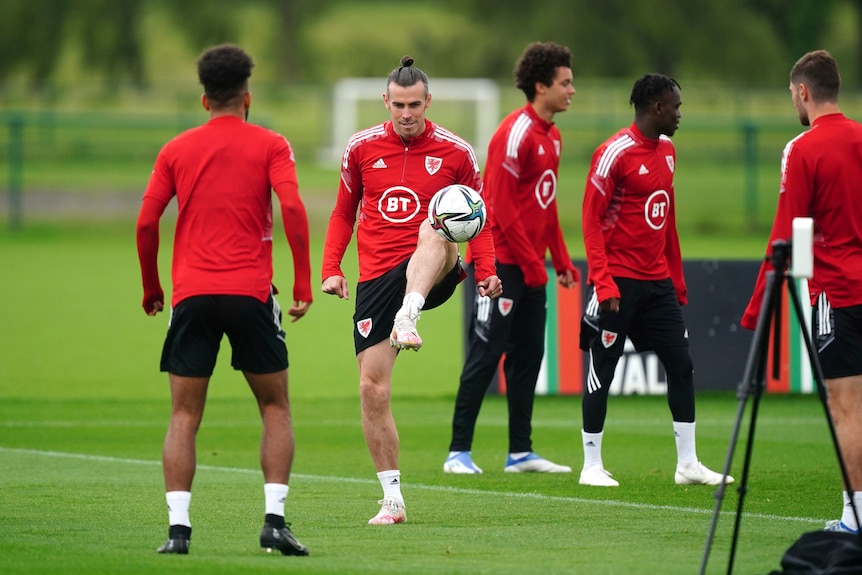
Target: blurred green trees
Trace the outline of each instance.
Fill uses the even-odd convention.
[[[25,79],[36,86],[50,80],[60,66],[74,54],[82,70],[109,85],[124,82],[145,88],[155,69],[146,47],[168,36],[181,36],[182,44],[193,56],[209,45],[229,41],[240,43],[250,37],[266,45],[257,47],[255,58],[271,60],[278,78],[293,81],[330,81],[343,76],[381,75],[404,53],[414,54],[418,64],[437,76],[476,76],[510,79],[513,62],[528,41],[553,40],[567,45],[574,51],[576,72],[583,76],[614,78],[658,71],[692,79],[720,78],[730,82],[769,83],[785,78],[790,65],[805,51],[827,47],[848,65],[858,69],[860,0],[536,0],[526,5],[522,0],[415,0],[408,4],[391,0],[139,0],[3,0],[0,4],[0,83],[10,78]],[[253,10],[266,12],[265,30],[249,30],[244,15]]]

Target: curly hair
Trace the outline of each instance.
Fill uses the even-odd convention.
[[[644,75],[635,82],[630,97],[630,105],[634,106],[636,111],[643,111],[652,104],[661,100],[666,93],[680,88],[679,83],[674,79],[668,76],[661,74],[653,73]]]
[[[791,82],[796,85],[804,82],[810,91],[812,99],[816,102],[837,102],[841,81],[837,63],[830,53],[824,50],[817,50],[808,53],[801,57],[792,68],[790,76]]]
[[[401,58],[401,65],[392,70],[387,79],[387,95],[389,91],[388,86],[393,83],[404,88],[408,88],[416,84],[417,82],[422,81],[424,85],[424,94],[427,99],[429,91],[429,81],[427,75],[420,69],[413,66],[414,60],[411,56],[406,55]]]
[[[232,44],[224,44],[206,49],[198,60],[197,65],[199,82],[203,85],[207,98],[219,108],[229,104],[236,98],[240,97],[247,91],[248,81],[254,64],[250,56],[240,48]]]
[[[551,42],[535,42],[528,45],[516,64],[514,74],[517,88],[523,91],[528,101],[532,102],[536,94],[535,83],[540,82],[546,86],[552,86],[557,68],[562,67],[571,68],[571,52],[567,47]]]

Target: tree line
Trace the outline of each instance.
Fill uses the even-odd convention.
[[[724,81],[755,84],[786,79],[790,64],[809,49],[824,48],[852,53],[853,68],[862,68],[857,41],[862,0],[533,0],[415,0],[407,6],[396,1],[352,0],[42,0],[4,0],[0,4],[0,83],[16,75],[37,85],[51,79],[70,43],[80,47],[83,68],[106,82],[130,82],[141,87],[147,86],[144,43],[159,40],[143,34],[145,17],[154,10],[167,14],[186,44],[198,52],[206,46],[238,38],[242,11],[252,8],[268,10],[275,31],[267,56],[277,61],[279,75],[292,81],[329,81],[344,76],[379,75],[404,52],[420,52],[422,65],[438,76],[510,78],[514,61],[528,41],[553,40],[571,47],[577,74],[598,77],[630,77],[648,70],[699,79],[720,78]],[[862,77],[855,69],[848,79]],[[849,16],[855,24],[845,25]]]

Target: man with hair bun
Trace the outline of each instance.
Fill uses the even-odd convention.
[[[359,272],[353,326],[354,345],[358,364],[363,433],[383,492],[378,513],[367,522],[374,525],[390,525],[407,521],[398,463],[399,440],[390,405],[392,372],[398,352],[404,349],[418,350],[423,343],[415,327],[421,311],[435,308],[449,299],[465,276],[457,244],[446,241],[433,230],[426,217],[428,204],[435,192],[451,184],[464,184],[482,193],[482,182],[475,153],[467,141],[425,118],[432,99],[427,75],[413,65],[413,58],[404,55],[400,65],[390,72],[382,99],[391,116],[388,121],[358,132],[348,140],[342,159],[339,189],[327,230],[322,267],[322,292],[348,300],[350,288],[340,265],[356,225]],[[469,245],[476,260],[477,290],[494,299],[502,294],[502,285],[496,274],[491,229],[488,225]]]
[[[544,262],[549,250],[557,282],[568,289],[577,285],[578,273],[570,259],[560,226],[556,202],[558,169],[562,145],[559,129],[552,123],[556,114],[567,110],[575,93],[569,48],[550,42],[529,44],[517,62],[514,74],[517,87],[523,91],[527,103],[505,117],[498,127],[489,144],[484,176],[486,202],[491,218],[498,274],[506,286],[506,295],[495,302],[475,292],[466,356],[455,405],[449,454],[442,467],[445,473],[478,474],[483,470],[473,462],[471,451],[475,427],[483,399],[503,355],[508,407],[508,453],[503,467],[505,472],[571,472],[571,467],[554,463],[532,452],[531,423],[536,385],[544,354],[547,307],[546,285],[549,280]]]
[[[663,74],[646,74],[634,83],[629,102],[635,109],[635,121],[599,146],[593,155],[585,189],[582,212],[582,226],[588,266],[588,282],[593,287],[581,325],[580,347],[589,353],[588,376],[582,400],[584,464],[578,481],[583,485],[611,487],[620,485],[604,467],[602,456],[602,441],[610,385],[628,336],[638,351],[654,350],[667,373],[667,400],[672,416],[677,455],[674,483],[683,485],[732,483],[734,478],[711,471],[698,460],[695,443],[695,404],[692,360],[681,306],[688,302],[675,219],[674,175],[676,155],[671,139],[679,126],[681,100],[679,83]]]
[[[137,243],[144,294],[142,306],[151,317],[164,309],[164,296],[158,271],[159,219],[174,196],[178,205],[172,264],[173,285],[169,325],[161,356],[161,371],[168,372],[172,402],[170,421],[163,448],[163,463],[169,518],[168,539],[158,553],[188,554],[192,530],[188,512],[196,463],[195,438],[203,416],[208,386],[224,334],[231,341],[233,369],[241,370],[258,403],[263,426],[259,457],[264,477],[265,518],[259,538],[260,548],[288,555],[308,555],[308,549],[296,539],[286,523],[284,510],[295,447],[288,393],[288,358],[281,312],[272,281],[272,190],[279,198],[284,229],[293,257],[293,302],[287,313],[295,322],[305,316],[312,301],[307,214],[298,191],[294,157],[290,144],[282,135],[246,122],[252,98],[247,85],[254,62],[241,48],[229,44],[206,49],[198,60],[198,77],[205,90],[200,101],[211,117],[207,123],[178,135],[160,150],[143,199],[137,223]]]

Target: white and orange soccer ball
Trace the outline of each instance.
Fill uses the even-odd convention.
[[[471,187],[461,184],[454,184],[445,187],[435,193],[428,206],[428,220],[434,230],[442,237],[448,241],[456,243],[464,243],[476,237],[484,227],[487,217],[485,204],[480,194]]]

